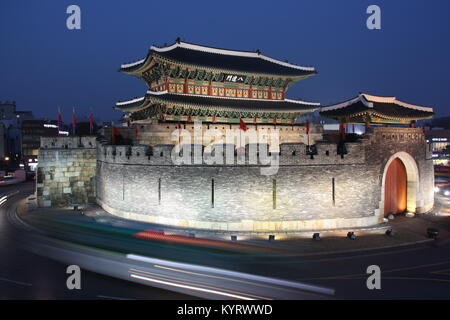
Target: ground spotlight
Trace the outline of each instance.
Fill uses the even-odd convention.
[[[356,238],[356,234],[355,236],[354,232],[348,232],[347,234],[347,238],[351,239],[349,240],[355,240]]]
[[[436,239],[437,239],[437,238],[439,234],[439,230],[436,228],[428,228],[427,230],[427,234],[429,238]]]
[[[385,234],[388,236],[393,237],[395,235],[395,231],[393,229],[390,229],[386,230]]]
[[[314,233],[312,239],[317,241],[321,239],[320,237],[320,233]]]

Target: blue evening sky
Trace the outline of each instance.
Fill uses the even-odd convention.
[[[146,92],[146,85],[137,78],[117,72],[120,64],[138,60],[145,56],[150,45],[172,44],[179,35],[185,41],[230,49],[253,50],[260,49],[263,54],[300,65],[315,66],[320,74],[295,84],[288,92],[289,98],[320,102],[324,105],[338,102],[353,97],[360,91],[380,95],[391,95],[410,103],[434,107],[439,116],[450,115],[448,103],[450,99],[450,0],[419,1],[343,0],[287,1],[283,0],[256,1],[238,0],[217,1],[213,0],[153,1],[47,0],[35,1],[15,0],[0,2],[0,101],[15,100],[19,110],[32,110],[36,116],[56,119],[57,108],[62,107],[65,122],[70,121],[71,109],[75,107],[78,116],[86,115],[92,107],[96,119],[105,121],[120,118],[121,112],[111,110],[116,101],[141,96]],[[367,30],[366,25],[366,8],[373,3],[381,7],[382,30]],[[67,30],[66,25],[66,7],[75,3],[81,7],[81,30]]]

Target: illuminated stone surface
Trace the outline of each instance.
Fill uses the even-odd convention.
[[[64,149],[70,138],[58,138],[52,146],[50,138],[43,138],[39,159],[37,190],[39,205],[70,205],[71,197],[78,203],[97,201],[106,210],[113,214],[132,219],[193,228],[236,231],[280,231],[313,230],[370,226],[383,221],[383,174],[390,158],[398,154],[401,160],[406,161],[407,175],[418,175],[408,181],[410,196],[414,191],[414,204],[408,203],[409,210],[421,213],[429,211],[433,206],[433,196],[434,176],[431,155],[421,130],[413,128],[372,128],[367,138],[355,143],[346,143],[348,154],[343,157],[337,155],[335,143],[317,142],[318,154],[312,159],[305,154],[305,144],[281,144],[280,167],[276,175],[270,176],[261,175],[259,165],[173,165],[170,156],[171,146],[112,146],[97,142],[96,147],[94,138],[84,138],[83,142],[70,141],[72,147]],[[276,209],[273,202],[274,179],[276,180]],[[214,179],[214,207],[212,207],[212,179]],[[333,203],[332,179],[336,183]],[[64,188],[71,188],[71,194],[64,194]]]

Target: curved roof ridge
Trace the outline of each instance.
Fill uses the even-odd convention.
[[[321,108],[321,111],[329,111],[344,108],[352,104],[357,102],[358,100],[368,107],[373,109],[373,103],[391,103],[399,105],[403,107],[417,110],[429,112],[433,112],[433,108],[422,106],[415,105],[400,101],[396,97],[392,96],[378,96],[364,93],[360,93],[358,96],[337,104],[336,104]]]
[[[179,41],[169,46],[163,47],[157,47],[152,45],[149,49],[159,52],[167,52],[179,47],[192,50],[225,55],[237,56],[254,58],[258,58],[274,63],[278,64],[283,66],[306,71],[315,71],[315,67],[309,67],[301,66],[278,60],[264,55],[258,52],[223,49],[205,46]]]
[[[422,106],[410,104],[399,100],[394,96],[379,96],[362,93],[360,95],[364,96],[364,98],[368,101],[372,102],[387,103],[394,103],[407,108],[413,109],[430,112],[433,112],[433,108]]]
[[[285,98],[284,100],[278,100],[281,101],[285,101],[294,103],[303,104],[318,106],[322,105],[319,103],[321,102],[310,102],[302,100],[298,100],[290,99]]]
[[[367,101],[374,102],[388,103],[392,103],[396,101],[396,97],[394,96],[380,96],[364,93],[360,93],[360,96],[363,96]]]
[[[116,102],[116,106],[124,105],[133,103],[145,100],[145,96],[137,98],[135,98],[130,100],[124,101],[122,101]]]
[[[409,104],[408,103],[396,100],[395,99],[395,103],[404,107],[418,110],[430,112],[434,112],[433,109],[434,108],[428,107],[415,105]]]
[[[361,98],[360,96],[356,96],[356,97],[349,99],[340,103],[324,107],[321,108],[321,111],[329,111],[344,108],[356,102]]]
[[[146,61],[147,57],[146,57],[142,59],[141,60],[129,63],[122,64],[120,68],[122,69],[127,68],[128,68],[141,64]]]

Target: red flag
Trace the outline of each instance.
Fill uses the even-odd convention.
[[[240,130],[246,131],[248,129],[245,123],[241,117],[240,122]]]
[[[138,138],[138,127],[136,124],[135,129],[135,137]]]
[[[366,121],[365,124],[365,129],[367,132],[367,128],[368,129],[370,125],[369,121]]]
[[[91,111],[90,114],[89,118],[90,130],[90,134],[92,134],[93,133],[94,125],[93,113]]]
[[[306,134],[309,134],[310,130],[310,123],[308,119],[306,122]]]
[[[340,123],[339,128],[341,139],[342,141],[345,140],[345,127],[344,123]]]
[[[112,125],[112,144],[115,145],[116,145],[117,139],[120,134],[118,129]]]
[[[76,122],[75,111],[73,108],[72,119],[72,132],[74,136],[75,134],[76,126]]]

